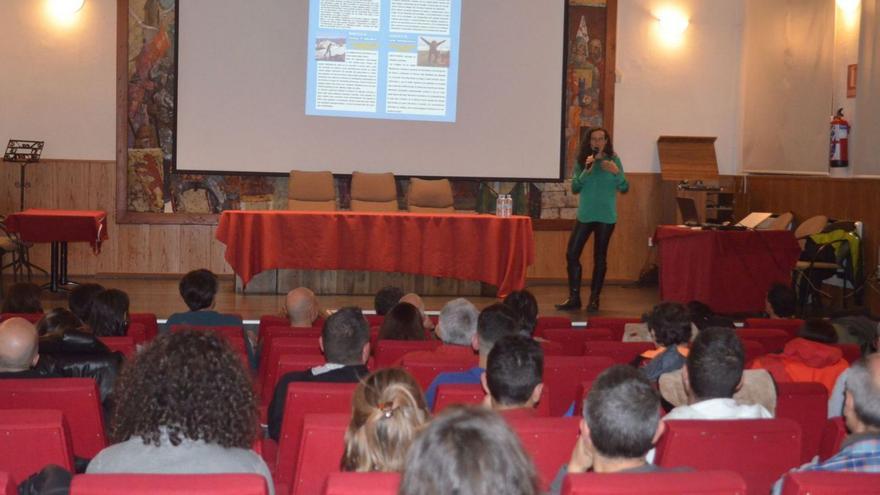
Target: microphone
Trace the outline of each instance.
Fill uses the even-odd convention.
[[[595,147],[591,147],[591,152],[589,156],[595,157],[600,152],[599,148]],[[594,162],[587,164],[586,169],[588,171],[589,171],[595,162],[594,160]]]

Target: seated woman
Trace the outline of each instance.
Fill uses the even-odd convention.
[[[242,326],[242,321],[238,316],[223,314],[213,310],[216,295],[219,287],[217,276],[209,270],[199,269],[188,272],[181,280],[179,284],[179,292],[189,311],[176,313],[169,316],[165,328],[169,329],[173,325],[214,326]]]
[[[228,473],[256,473],[265,477],[271,495],[274,489],[269,469],[259,455],[250,450],[259,433],[257,408],[251,380],[236,354],[222,338],[209,332],[187,330],[176,333],[161,335],[136,356],[123,370],[116,388],[116,409],[111,423],[110,437],[116,444],[103,449],[89,464],[87,473],[149,473],[172,474]]]
[[[680,369],[685,365],[688,352],[688,344],[692,337],[691,316],[685,307],[678,303],[664,302],[655,306],[650,313],[643,315],[650,334],[657,346],[657,349],[642,353],[637,360],[649,380],[656,381],[662,374]]]
[[[525,453],[517,436],[498,414],[483,408],[471,406],[466,407],[452,406],[435,418],[412,445],[407,455],[399,491],[399,495],[427,495],[456,493],[474,495],[538,495],[540,491],[536,470],[529,456]]]
[[[375,471],[402,471],[406,454],[413,440],[430,418],[423,394],[418,384],[410,374],[401,368],[385,368],[368,375],[356,388],[352,401],[352,418],[345,436],[345,451],[339,467],[344,471],[370,472]]]
[[[13,284],[7,288],[7,293],[1,309],[0,313],[25,314],[43,313],[43,309],[40,300],[41,290],[36,284],[21,282]]]
[[[126,336],[128,328],[129,304],[128,295],[123,291],[115,289],[107,289],[96,294],[92,300],[87,323],[90,332],[98,337]]]
[[[379,330],[379,340],[425,340],[425,331],[420,310],[411,304],[403,302],[396,305],[386,314],[383,322]]]

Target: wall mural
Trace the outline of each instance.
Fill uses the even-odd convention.
[[[286,206],[287,178],[262,175],[213,175],[178,173],[173,167],[175,133],[177,0],[128,0],[128,55],[126,124],[127,132],[127,211],[153,213],[218,213],[226,209],[282,209]],[[597,0],[569,0],[569,23],[567,27],[566,120],[565,178],[570,176],[582,128],[603,124],[606,17],[606,2]],[[514,196],[514,212],[540,218],[573,218],[575,203],[568,197],[566,184],[555,182],[502,183],[473,180],[453,180],[453,190],[456,209],[493,212],[497,194],[509,192]],[[337,178],[337,188],[341,207],[348,208],[350,178]],[[408,180],[397,181],[402,207]]]

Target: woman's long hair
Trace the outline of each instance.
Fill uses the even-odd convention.
[[[592,153],[590,138],[594,132],[600,131],[604,133],[606,138],[606,144],[604,150],[604,154],[609,157],[615,156],[611,135],[609,133],[604,127],[594,127],[587,130],[582,137],[579,150],[577,157],[577,163],[583,166],[587,157],[591,155]]]

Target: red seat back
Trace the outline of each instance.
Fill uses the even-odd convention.
[[[742,328],[735,331],[741,340],[749,340],[758,342],[764,347],[765,353],[778,353],[782,351],[786,343],[793,338],[785,331],[781,329],[757,328]]]
[[[366,314],[365,317],[370,327],[379,327],[383,324],[384,320],[384,316],[375,314]]]
[[[289,320],[283,316],[275,315],[262,315],[259,320],[258,330],[258,334],[262,337],[266,329],[270,327],[285,327],[289,326]]]
[[[158,322],[155,314],[151,313],[129,313],[129,323],[137,323],[143,325],[145,332],[145,340],[150,341],[158,335]]]
[[[583,355],[588,356],[602,356],[611,358],[615,363],[624,364],[629,364],[638,356],[646,351],[655,349],[656,345],[651,342],[632,342],[610,341],[596,341],[583,343]]]
[[[307,414],[304,419],[300,454],[297,460],[293,486],[290,491],[291,495],[312,495],[321,493],[329,473],[340,472],[340,461],[344,452],[344,434],[350,419],[350,414]]]
[[[261,400],[264,405],[268,405],[271,401],[278,382],[285,373],[296,371],[301,371],[325,364],[326,360],[324,356],[320,354],[281,354],[268,363],[268,367],[266,379],[263,383]]]
[[[107,445],[100,401],[94,378],[46,378],[44,379],[10,379],[0,380],[0,409],[46,409],[59,410],[63,413],[70,432],[70,436],[74,454],[79,457],[92,458]]]
[[[401,478],[399,473],[369,472],[360,473],[352,472],[342,472],[338,473],[332,473],[328,476],[323,495],[397,495]]]
[[[608,341],[612,340],[612,331],[604,328],[591,328],[585,329],[578,329],[566,328],[562,329],[554,328],[549,328],[544,330],[543,338],[554,342],[558,342],[571,347],[575,352],[579,352],[583,347],[584,343],[592,341]]]
[[[545,356],[574,356],[581,355],[581,349],[575,346],[555,341],[541,339],[539,342]]]
[[[454,404],[470,404],[477,405],[482,404],[486,395],[481,384],[442,384],[438,386],[435,401],[432,408],[434,414],[437,414],[447,407]],[[550,396],[549,387],[543,386],[540,402],[535,408],[535,416],[540,417],[550,417],[549,398]]]
[[[626,324],[631,323],[643,323],[640,317],[590,317],[588,320],[588,328],[605,328],[612,331],[612,339],[617,341],[622,340]]]
[[[827,419],[822,432],[822,437],[819,448],[819,456],[821,462],[837,454],[839,451],[843,442],[848,434],[844,418],[839,416]]]
[[[321,355],[321,351],[318,338],[314,337],[271,337],[270,347],[265,347],[261,355],[258,371],[258,382],[260,386],[259,392],[261,396],[261,402],[267,405],[271,397],[272,389],[269,388],[276,376],[271,376],[270,370],[273,364],[278,362],[283,355],[297,354],[312,355]]]
[[[792,338],[796,337],[799,330],[804,325],[804,320],[800,319],[781,319],[759,318],[747,318],[745,321],[745,326],[749,328],[761,328],[782,329]]]
[[[861,350],[859,346],[855,344],[831,344],[831,345],[840,349],[843,353],[843,358],[847,360],[851,364],[853,363],[862,357]]]
[[[403,366],[416,380],[423,389],[427,389],[436,376],[441,373],[466,371],[476,366],[478,362],[476,357],[470,358],[466,360],[461,360],[446,358],[432,358],[428,359],[419,357],[415,358],[405,356],[403,362]]]
[[[745,361],[746,367],[755,359],[767,353],[763,345],[759,342],[751,340],[746,340],[740,339],[744,350],[745,356]]]
[[[17,490],[15,484],[12,479],[11,475],[5,472],[0,472],[0,495],[18,495]]]
[[[123,336],[121,337],[98,337],[98,339],[112,351],[117,352],[121,352],[128,360],[134,355],[136,347],[134,339],[130,336]]]
[[[35,324],[45,315],[42,313],[2,313],[0,316],[0,322],[4,321],[11,318],[18,317],[22,318],[34,324]]]
[[[818,452],[827,418],[828,392],[822,384],[814,382],[778,382],[777,387],[777,405],[774,417],[791,419],[800,425],[802,434],[802,449],[801,462],[805,463],[810,461]]]
[[[854,495],[876,495],[880,486],[880,474],[874,473],[817,471],[810,472],[792,472],[785,475],[783,482],[782,495],[837,495],[841,494]]]
[[[544,362],[544,371],[543,376],[544,384],[552,390],[553,394],[550,398],[550,413],[554,416],[560,416],[564,414],[572,403],[577,400],[577,390],[580,382],[594,380],[602,371],[615,364],[611,358],[603,357],[581,356],[577,357],[557,356],[546,356]]]
[[[268,493],[267,481],[263,476],[256,474],[88,474],[74,476],[70,491],[70,495],[113,495],[123,493],[130,495],[264,495]]]
[[[543,337],[543,331],[547,328],[569,328],[573,325],[571,319],[567,317],[551,316],[539,316],[536,321],[535,330],[533,333],[533,337]]]
[[[129,322],[128,328],[126,330],[125,336],[131,337],[135,344],[143,344],[147,342],[146,330],[145,326],[141,323],[135,322]]]
[[[595,473],[569,474],[563,484],[562,495],[627,495],[632,494],[655,495],[745,495],[747,489],[745,480],[737,473],[729,471],[693,471],[695,472],[643,473],[636,475],[625,473]]]
[[[732,470],[743,476],[748,486],[748,493],[754,495],[767,495],[775,481],[791,468],[800,465],[801,451],[801,433],[799,424],[789,419],[758,419],[754,420],[686,420],[665,421],[666,431],[657,444],[654,464],[664,467],[688,466],[697,470]]]
[[[525,450],[532,458],[541,481],[542,492],[547,490],[561,467],[569,461],[575,443],[578,439],[580,416],[561,418],[557,417],[545,418],[507,418],[508,423],[517,434]]]
[[[278,446],[277,459],[275,474],[276,481],[289,484],[293,479],[294,470],[296,466],[302,439],[304,417],[308,414],[321,414],[334,413],[347,414],[350,419],[352,396],[357,384],[353,383],[321,383],[305,382],[301,383],[293,382],[288,387]]]
[[[411,352],[422,351],[431,351],[440,346],[442,342],[438,340],[408,341],[394,340],[379,340],[373,350],[373,356],[375,360],[375,365],[377,369],[391,367],[407,354]]]
[[[73,470],[73,454],[67,429],[62,413],[57,410],[9,409],[0,411],[0,470],[10,475],[13,484],[19,484],[29,476],[39,471],[48,464],[56,464],[68,470]]]

